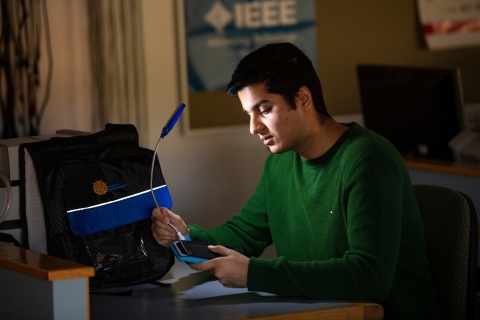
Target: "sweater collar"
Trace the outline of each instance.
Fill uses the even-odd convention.
[[[297,156],[301,161],[302,165],[309,169],[317,168],[324,165],[329,162],[338,151],[345,143],[349,139],[362,129],[360,125],[354,122],[349,123],[341,123],[344,125],[348,127],[348,128],[342,135],[329,150],[319,157],[314,159],[306,160],[302,158],[297,154]]]

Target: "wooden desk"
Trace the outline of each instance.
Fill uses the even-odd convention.
[[[186,264],[177,261],[172,270],[160,281],[171,286],[161,287],[149,284],[107,291],[117,293],[130,289],[134,289],[132,295],[128,297],[91,294],[91,319],[156,319],[160,318],[172,320],[179,319],[192,319],[196,320],[207,319],[318,319],[383,319],[383,307],[373,303],[336,300],[317,300],[302,298],[285,297],[259,292],[250,292],[245,289],[233,289],[223,287],[209,272],[197,272],[189,268]]]
[[[407,168],[416,170],[420,170],[441,173],[457,175],[480,178],[480,165],[474,164],[457,162],[453,161],[449,161],[433,159],[428,159],[412,157],[404,156],[403,158]]]
[[[3,319],[89,319],[89,282],[88,278],[94,276],[94,269],[80,264],[1,243],[0,244],[0,281],[1,285],[0,296],[0,314]]]

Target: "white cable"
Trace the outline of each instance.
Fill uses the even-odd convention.
[[[156,157],[158,147],[160,143],[163,138],[161,136],[157,142],[152,159],[151,169],[150,176],[150,185],[152,196],[155,202],[157,209],[160,209],[154,193],[153,186],[153,179],[154,165]]]
[[[154,165],[156,157],[158,147],[163,137],[161,136],[158,141],[154,150],[154,154],[153,154],[151,167],[150,178],[150,185],[152,196],[155,202],[156,206],[156,208],[160,210],[160,208],[156,199],[153,188],[153,179]],[[180,240],[186,240],[186,238],[172,225],[174,224],[169,223],[169,225],[175,232]]]
[[[7,216],[11,206],[12,193],[11,192],[11,186],[6,176],[2,174],[0,174],[0,179],[3,180],[7,190],[7,202],[5,206],[4,210],[1,216],[0,217],[0,223],[2,223],[5,219]]]

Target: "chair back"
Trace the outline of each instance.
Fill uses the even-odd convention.
[[[414,191],[422,218],[426,241],[426,247],[430,270],[442,314],[445,319],[475,319],[477,262],[478,224],[475,208],[469,197],[462,193],[445,187],[426,185],[414,185]]]

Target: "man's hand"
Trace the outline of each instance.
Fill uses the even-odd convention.
[[[223,256],[202,263],[190,264],[190,268],[199,271],[204,271],[209,270],[213,275],[217,277],[220,283],[226,287],[231,288],[243,288],[247,287],[247,278],[249,258],[235,251],[222,246],[209,246],[210,250]]]
[[[166,208],[163,207],[159,209],[155,208],[152,212],[152,225],[151,227],[153,234],[154,239],[161,245],[168,248],[173,241],[179,240],[177,235],[174,231],[168,224],[172,223],[177,230],[184,235],[190,235],[189,230],[184,222],[181,217],[175,214]]]

